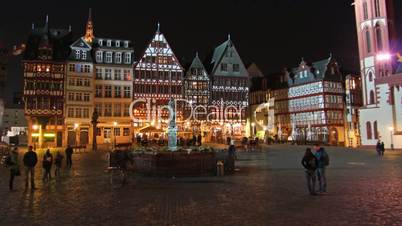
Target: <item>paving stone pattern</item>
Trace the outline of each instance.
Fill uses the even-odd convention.
[[[240,171],[233,175],[222,177],[168,178],[143,177],[138,175],[131,175],[127,186],[121,187],[118,179],[114,180],[114,184],[110,184],[110,175],[104,172],[106,162],[104,153],[93,153],[77,154],[73,156],[74,165],[71,171],[63,169],[62,177],[45,184],[41,181],[41,169],[38,163],[36,178],[38,189],[33,192],[24,190],[24,175],[16,179],[16,191],[9,192],[7,188],[8,172],[5,168],[0,170],[0,226],[25,225],[97,225],[164,225],[168,226],[191,225],[207,226],[212,225],[248,226],[263,225],[402,225],[402,154],[387,152],[381,160],[373,151],[363,150],[356,151],[340,148],[327,148],[331,158],[331,164],[327,172],[328,182],[328,195],[308,196],[303,170],[300,163],[305,146],[270,146],[261,153],[239,153],[238,167]]]

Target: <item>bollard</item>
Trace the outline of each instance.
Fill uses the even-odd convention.
[[[217,176],[224,176],[224,165],[222,161],[218,161],[217,164]]]

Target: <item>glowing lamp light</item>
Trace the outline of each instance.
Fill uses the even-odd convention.
[[[252,123],[251,126],[254,127],[255,127],[255,123]]]
[[[392,127],[387,128],[390,130],[388,131],[394,131],[394,128]]]
[[[46,138],[54,138],[56,135],[53,133],[45,133],[44,136]]]
[[[33,131],[34,130],[38,130],[39,128],[39,126],[35,124],[35,125],[32,126]]]
[[[31,137],[39,137],[41,135],[38,133],[33,133],[32,132]]]
[[[113,125],[116,126],[119,124],[117,122],[113,122]]]
[[[381,53],[376,56],[378,57],[376,57],[378,61],[387,61],[391,60],[392,56],[390,53]]]
[[[78,123],[74,123],[74,129],[76,129],[80,126],[79,125]]]

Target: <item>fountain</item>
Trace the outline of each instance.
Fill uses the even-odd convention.
[[[177,135],[176,116],[176,104],[173,98],[171,98],[169,102],[169,109],[171,112],[171,116],[168,129],[168,149],[173,152],[177,151]]]

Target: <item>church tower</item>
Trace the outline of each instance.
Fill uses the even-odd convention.
[[[362,83],[363,106],[360,110],[360,128],[362,145],[367,146],[372,146],[376,144],[377,140],[387,140],[389,136],[388,128],[392,128],[392,123],[388,119],[392,119],[392,112],[393,104],[389,97],[391,92],[387,83],[382,81],[393,75],[392,66],[392,40],[394,40],[395,34],[393,15],[393,0],[355,0],[353,4],[355,8],[356,24],[358,40],[359,55]]]
[[[86,32],[84,38],[87,43],[91,44],[93,42],[94,36],[94,31],[92,19],[91,12],[91,8],[89,9],[89,13],[88,20],[86,26]]]
[[[390,75],[392,72],[390,61],[385,60],[390,57],[390,41],[394,34],[392,8],[392,0],[355,0],[355,8],[359,49],[359,53],[360,65],[363,82],[363,105],[369,107],[376,107],[378,96],[377,98],[375,83],[375,79]]]

